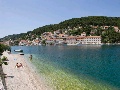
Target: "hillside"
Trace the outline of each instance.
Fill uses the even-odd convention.
[[[95,31],[94,35],[100,35],[102,36],[103,30],[104,32],[109,38],[108,39],[112,38],[116,38],[115,36],[117,35],[118,41],[120,41],[120,37],[119,36],[120,34],[113,31],[112,32],[109,30],[111,30],[115,29],[111,27],[114,26],[118,26],[116,27],[120,28],[120,17],[114,17],[98,16],[87,16],[89,17],[74,18],[60,22],[59,24],[53,24],[47,25],[40,27],[37,28],[32,31],[26,32],[28,33],[23,33],[14,35],[10,35],[3,38],[0,40],[6,40],[13,39],[11,40],[26,39],[31,38],[31,35],[34,35],[32,39],[37,38],[35,37],[40,37],[40,35],[44,32],[52,32],[57,30],[61,30],[61,32],[64,32],[66,30],[73,30],[68,32],[70,33],[67,34],[78,35],[82,32],[83,32],[83,31],[87,33],[87,35],[91,35],[92,30],[94,33]],[[106,28],[108,29],[106,31],[104,30],[100,28],[102,26],[110,26],[110,28]],[[93,28],[90,26],[95,26],[93,27],[97,26],[97,28]],[[114,34],[114,36],[115,37],[111,37],[112,35],[110,34]],[[114,41],[110,41],[112,42],[116,42],[116,40]],[[104,34],[103,38],[105,38],[105,36]],[[107,31],[109,31],[111,32],[107,32],[105,32]],[[105,42],[104,40],[101,41]],[[76,29],[77,27],[77,31]]]

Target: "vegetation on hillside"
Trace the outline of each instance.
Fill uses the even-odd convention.
[[[116,32],[115,32],[114,28],[111,27],[114,26],[118,26],[120,30],[120,17],[114,17],[98,16],[87,16],[89,17],[74,18],[67,20],[64,21],[59,23],[60,24],[52,24],[37,28],[32,31],[26,32],[28,33],[23,33],[15,35],[10,35],[3,38],[2,40],[10,40],[8,39],[16,40],[27,39],[32,40],[37,37],[40,38],[41,34],[45,32],[52,32],[57,30],[61,30],[61,33],[67,30],[68,30],[67,34],[72,35],[79,35],[83,32],[87,32],[85,33],[89,36],[90,35],[97,35],[102,36],[102,42],[105,43],[119,43],[120,41],[120,33]],[[110,26],[110,28],[106,29],[102,29],[101,26]],[[92,26],[97,26],[97,28],[96,29],[91,27]],[[91,32],[92,31],[95,33],[91,34]],[[81,27],[83,28],[80,28]]]

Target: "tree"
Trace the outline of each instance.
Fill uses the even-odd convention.
[[[10,50],[10,47],[6,45],[2,44],[0,44],[0,53],[1,53],[6,50]],[[4,62],[5,65],[9,64],[5,61],[7,61],[7,57],[3,56],[4,57],[0,58],[0,65],[1,67]]]
[[[2,44],[0,44],[0,53],[1,53],[6,50],[9,50],[10,52],[11,48],[9,46]]]
[[[41,44],[44,45],[46,45],[46,40],[42,40]]]

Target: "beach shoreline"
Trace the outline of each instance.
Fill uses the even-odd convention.
[[[44,83],[46,82],[42,80],[45,80],[41,78],[41,80],[37,75],[37,74],[33,72],[29,66],[27,64],[23,55],[15,54],[8,54],[7,52],[3,52],[3,56],[6,56],[7,57],[9,61],[8,60],[8,65],[2,65],[3,69],[3,72],[6,74],[7,78],[5,78],[7,89],[8,90],[54,90],[46,83]],[[23,67],[18,68],[14,66],[17,64],[15,63],[22,63]]]

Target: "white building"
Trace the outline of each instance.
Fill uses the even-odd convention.
[[[76,43],[83,44],[101,44],[101,36],[86,36],[86,33],[84,32],[80,34],[82,35],[81,36],[77,35],[78,36],[70,36],[67,38],[66,39],[67,43],[70,44],[68,43],[73,44],[71,43],[76,44]]]
[[[101,44],[101,36],[87,36],[83,39],[82,44]]]
[[[86,33],[84,32],[80,34],[82,35],[80,36],[86,36]]]

